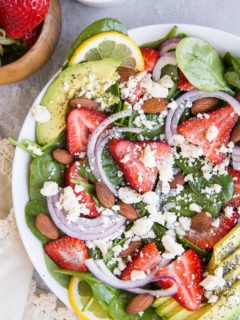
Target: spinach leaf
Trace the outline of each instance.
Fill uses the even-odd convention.
[[[171,65],[167,65],[165,66],[164,66],[161,72],[161,76],[162,78],[165,74],[166,75],[170,76],[173,82],[176,83],[177,83],[179,78],[178,73],[177,66]]]
[[[224,71],[224,67],[221,59],[219,55],[215,49],[207,42],[201,39],[193,37],[186,37],[177,45],[176,52],[176,56],[179,67],[190,82],[197,88],[203,91],[208,92],[212,92],[220,90],[233,94],[233,92],[228,86],[225,80],[223,75]]]
[[[225,76],[226,81],[232,86],[236,88],[240,88],[240,58],[239,58],[230,52],[227,52],[224,57],[224,60],[225,62],[231,69],[226,72],[224,76]]]
[[[25,219],[28,226],[31,231],[43,244],[47,243],[50,239],[43,235],[36,227],[35,222],[36,216],[40,213],[44,213],[48,215],[49,215],[48,210],[47,204],[45,199],[41,199],[39,200],[33,200],[28,202],[25,207]]]
[[[147,47],[155,49],[158,49],[161,44],[165,41],[170,39],[176,37],[177,32],[178,28],[177,26],[174,26],[169,32],[167,35],[160,39],[152,42],[146,43],[140,47]]]
[[[54,261],[45,253],[44,254],[44,258],[46,265],[47,268],[52,277],[63,287],[66,288],[68,288],[69,280],[70,278],[68,274],[58,273],[55,271],[58,267]]]
[[[133,315],[126,313],[125,309],[127,304],[133,296],[133,294],[117,289],[111,287],[107,285],[95,278],[92,274],[88,273],[75,272],[73,271],[59,269],[55,272],[76,276],[87,283],[92,289],[94,298],[97,300],[104,310],[108,312],[109,316],[114,320],[151,320],[160,320],[161,318],[156,314],[155,309],[151,307],[144,311],[143,315],[141,317],[139,314]]]
[[[198,159],[194,159],[194,161],[189,162],[188,158],[178,158],[180,159],[175,159],[175,164],[186,174],[197,173],[201,172],[201,169],[202,165],[200,160]]]
[[[124,184],[124,178],[121,174],[121,176],[118,175],[118,171],[120,170],[118,166],[110,154],[107,149],[104,149],[102,155],[102,160],[103,168],[107,176],[111,183],[115,186],[120,186]]]
[[[39,190],[43,187],[44,182],[49,180],[57,182],[60,186],[64,186],[64,176],[65,166],[56,161],[55,160],[52,155],[52,151],[56,148],[65,146],[65,135],[60,134],[58,138],[51,142],[44,151],[43,155],[35,158],[32,162],[30,166],[29,192],[31,200],[44,199]]]
[[[229,85],[230,85],[236,88],[240,89],[240,78],[238,74],[234,71],[230,71],[226,72],[224,76]]]
[[[97,20],[82,31],[75,40],[68,51],[63,67],[67,66],[69,61],[78,47],[86,40],[93,36],[102,32],[115,31],[122,33],[126,35],[128,34],[126,27],[119,21],[117,19],[109,18],[102,18],[104,19]]]
[[[93,183],[97,182],[96,181],[96,179],[91,170],[89,164],[88,158],[86,158],[81,165],[79,171],[79,175],[84,178]]]

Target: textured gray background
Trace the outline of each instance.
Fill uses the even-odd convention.
[[[71,43],[83,28],[95,20],[104,17],[114,17],[119,19],[129,28],[150,24],[165,23],[189,23],[210,26],[240,35],[240,21],[239,17],[240,5],[240,0],[128,0],[124,3],[116,7],[108,8],[96,8],[84,6],[72,0],[62,0],[63,22],[63,28],[59,44],[54,54],[45,67],[32,77],[18,84],[0,87],[0,137],[12,136],[17,137],[25,117],[34,99],[38,93],[51,76],[55,73],[63,61],[67,49]]]

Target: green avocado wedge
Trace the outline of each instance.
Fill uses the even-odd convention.
[[[95,78],[99,85],[98,94],[103,94],[112,84],[111,78],[115,75],[115,71],[121,62],[120,60],[109,58],[98,61],[93,61],[80,64],[72,65],[67,68],[58,75],[48,88],[40,103],[42,105],[46,107],[51,112],[51,118],[48,122],[42,123],[37,123],[36,128],[36,135],[37,141],[40,145],[44,145],[50,142],[60,134],[66,128],[66,117],[69,100],[77,94],[86,85],[90,75],[94,74]]]
[[[114,31],[122,33],[126,35],[128,35],[126,27],[119,21],[117,19],[109,18],[104,18],[99,20],[98,20],[93,23],[84,29],[78,36],[73,43],[69,49],[63,66],[65,67],[68,63],[73,55],[76,49],[86,40],[95,35],[103,32]]]

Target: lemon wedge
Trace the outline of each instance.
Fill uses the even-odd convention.
[[[107,313],[106,313],[95,299],[91,302],[88,304],[91,298],[92,292],[90,287],[85,282],[74,276],[70,280],[68,288],[68,295],[70,304],[73,310],[78,317],[82,320],[110,320],[110,319]],[[88,309],[87,307],[85,311],[82,311],[84,306],[86,306],[87,303],[88,305]]]
[[[109,32],[103,32],[92,37],[83,42],[76,50],[73,55],[69,62],[70,65],[79,63],[83,61],[94,61],[99,60],[110,57],[122,60],[121,66],[128,67],[140,71],[144,71],[144,61],[142,56],[141,51],[136,43],[131,39],[127,36],[118,32],[111,31]]]

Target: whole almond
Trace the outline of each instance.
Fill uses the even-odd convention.
[[[114,194],[110,191],[106,185],[100,182],[96,182],[96,191],[97,197],[100,202],[105,208],[109,208],[113,206],[115,203],[115,199]]]
[[[134,220],[138,219],[138,215],[136,210],[132,205],[123,203],[124,202],[120,201],[118,203],[117,201],[117,206],[118,204],[120,208],[119,210],[120,214],[129,220]]]
[[[213,220],[211,214],[207,212],[200,212],[192,218],[191,225],[191,229],[196,230],[194,231],[200,232],[200,233],[205,231],[211,229],[211,225]]]
[[[175,189],[177,186],[178,185],[183,185],[185,183],[184,178],[185,177],[183,173],[184,172],[179,172],[174,178],[174,180],[170,182],[170,187],[171,189]]]
[[[199,113],[203,113],[211,111],[217,104],[219,99],[210,97],[208,98],[204,98],[194,101],[191,108],[191,111],[193,115],[197,115]]]
[[[85,107],[91,109],[96,109],[98,105],[97,104],[96,102],[86,98],[81,98],[75,97],[77,98],[72,98],[69,102],[69,106],[71,110],[76,108]]]
[[[236,142],[240,141],[240,125],[236,125],[232,131],[230,137],[230,141],[235,142],[233,143],[238,143]]]
[[[118,66],[117,71],[120,77],[120,81],[123,82],[128,81],[128,79],[132,76],[136,76],[137,72],[134,70],[130,68],[126,67],[119,67]]]
[[[43,213],[39,213],[36,217],[35,222],[35,224],[38,230],[44,235],[48,238],[53,240],[58,238],[59,236],[59,232],[57,228],[53,222],[47,215]]]
[[[145,310],[151,306],[154,300],[153,296],[152,296],[148,294],[141,294],[143,295],[138,295],[133,298],[128,304],[126,308],[126,312],[130,314],[137,314]]]
[[[159,113],[163,111],[167,108],[168,102],[166,99],[162,98],[158,99],[156,98],[152,98],[150,99],[145,101],[143,105],[142,106],[142,110],[146,113]]]
[[[67,165],[71,164],[73,162],[73,158],[72,157],[67,150],[58,148],[59,149],[56,149],[52,152],[53,158],[57,161],[62,164]]]
[[[134,241],[129,244],[128,248],[127,248],[120,253],[121,258],[122,257],[126,257],[131,256],[134,252],[142,247],[142,242],[140,241]]]

